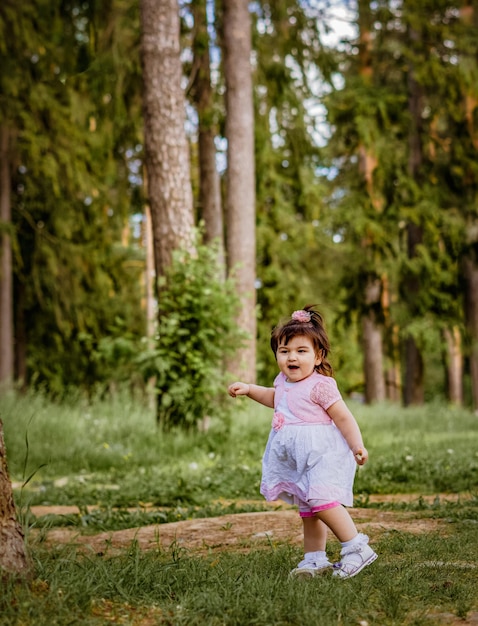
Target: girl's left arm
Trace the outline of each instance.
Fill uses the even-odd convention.
[[[353,453],[356,461],[359,465],[363,465],[368,460],[368,453],[364,445],[360,429],[355,418],[343,400],[339,400],[327,409],[327,411],[330,417],[339,429]]]

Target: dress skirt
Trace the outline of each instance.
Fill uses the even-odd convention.
[[[278,430],[271,429],[262,462],[262,478],[260,492],[269,502],[280,499],[292,504],[306,503],[311,500],[320,501],[325,504],[337,501],[346,506],[353,506],[353,485],[356,468],[356,463],[353,455],[339,429],[333,424],[316,424],[302,423],[285,424]]]

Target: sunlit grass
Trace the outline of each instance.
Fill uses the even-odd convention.
[[[244,398],[236,402],[237,409],[229,432],[218,422],[208,432],[164,433],[157,429],[153,412],[128,394],[89,403],[83,400],[63,405],[52,404],[40,395],[12,396],[0,398],[0,414],[4,422],[10,472],[24,505],[44,503],[117,506],[135,506],[140,501],[162,506],[205,506],[213,500],[221,498],[259,499],[261,458],[270,426],[271,411]],[[350,403],[359,422],[370,454],[370,462],[357,472],[355,494],[414,492],[420,494],[444,492],[476,492],[478,485],[477,417],[471,411],[454,409],[438,404],[406,409],[388,404],[371,407]],[[31,480],[20,493],[19,486],[31,476]]]
[[[40,395],[10,396],[0,398],[0,417],[4,420],[9,467],[16,486],[15,497],[35,563],[35,577],[32,583],[5,582],[0,595],[0,624],[16,626],[122,623],[126,624],[215,625],[357,624],[386,625],[445,623],[446,614],[462,619],[477,609],[476,564],[478,509],[478,480],[477,417],[469,411],[431,405],[406,410],[392,405],[369,407],[351,403],[370,453],[370,462],[358,471],[355,490],[357,505],[403,511],[419,520],[440,519],[441,531],[412,534],[396,531],[378,533],[371,538],[380,558],[357,578],[341,582],[325,577],[304,582],[288,581],[288,573],[301,557],[301,548],[272,542],[268,546],[239,553],[231,550],[194,555],[176,545],[142,553],[134,543],[120,555],[111,557],[77,553],[72,546],[46,549],[41,542],[42,532],[51,527],[70,526],[82,533],[108,531],[193,518],[264,509],[265,503],[259,495],[261,457],[270,427],[271,411],[246,400],[236,402],[237,410],[229,432],[217,423],[206,433],[163,433],[157,429],[152,411],[127,395],[88,403],[80,400],[60,406],[52,404]],[[77,514],[36,517],[29,507],[35,504],[64,504],[78,506]],[[411,501],[373,502],[373,494],[402,493],[416,494]],[[338,558],[339,543],[331,541],[332,557]],[[447,500],[440,492],[462,495]],[[31,534],[31,527],[44,530]]]
[[[447,613],[463,619],[478,605],[474,551],[476,544],[476,530],[459,523],[448,537],[432,533],[412,534],[393,532],[382,535],[373,542],[380,558],[356,578],[344,581],[325,576],[305,581],[288,579],[288,573],[300,557],[300,549],[282,545],[273,545],[243,553],[231,551],[195,556],[173,544],[167,551],[158,549],[143,553],[134,543],[119,556],[108,558],[91,554],[78,554],[73,547],[62,547],[54,551],[38,548],[35,555],[37,577],[32,584],[6,586],[0,602],[1,624],[100,624],[111,623],[140,624],[139,618],[149,618],[153,624],[234,625],[256,624],[264,626],[312,623],[326,626],[340,624],[398,625],[403,624],[442,624]],[[332,547],[338,557],[339,544]]]

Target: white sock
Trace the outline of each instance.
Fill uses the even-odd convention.
[[[327,560],[326,551],[317,551],[304,553],[304,561],[310,562],[314,562],[319,563]]]
[[[355,537],[348,541],[344,542],[341,543],[341,544],[343,548],[347,548],[358,544],[367,544],[369,539],[368,536],[361,533],[358,533]]]

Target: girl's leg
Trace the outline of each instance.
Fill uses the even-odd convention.
[[[341,505],[336,507],[320,511],[316,513],[317,518],[325,524],[335,534],[339,541],[343,543],[349,541],[358,535],[358,532],[356,526],[347,510]],[[304,539],[305,537],[305,526],[304,528]]]
[[[330,528],[342,544],[341,557],[341,561],[334,565],[334,576],[342,578],[349,578],[354,576],[376,559],[377,555],[368,544],[368,536],[358,533],[357,529],[351,517],[346,509],[341,505],[336,507],[316,512],[317,517]]]
[[[322,520],[317,517],[302,517],[303,524],[304,538],[304,553],[320,551],[325,551],[326,547],[327,533],[328,530],[326,525]]]
[[[313,516],[302,517],[304,533],[304,558],[290,574],[291,577],[312,577],[323,573],[330,570],[332,563],[328,561],[325,549],[328,529],[326,525],[319,519]]]

